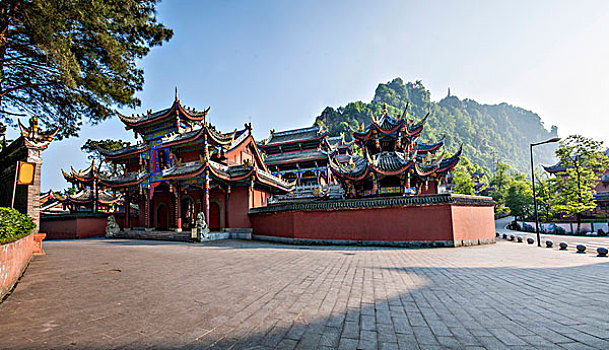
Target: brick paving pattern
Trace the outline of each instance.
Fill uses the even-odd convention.
[[[501,241],[494,245],[463,248],[403,249],[371,247],[302,247],[256,242],[227,240],[206,245],[168,242],[90,239],[86,240],[45,242],[46,256],[35,258],[14,293],[0,305],[0,348],[5,349],[136,349],[184,348],[189,349],[491,349],[609,349],[609,259]]]

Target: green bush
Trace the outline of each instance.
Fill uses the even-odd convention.
[[[30,234],[35,227],[33,219],[24,214],[21,213],[14,209],[2,207],[0,207],[0,245],[16,241],[17,240]]]

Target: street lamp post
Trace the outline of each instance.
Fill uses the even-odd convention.
[[[561,139],[557,137],[542,142],[536,143],[531,143],[530,146],[531,170],[531,175],[533,194],[534,203],[535,225],[536,232],[537,242],[538,247],[541,247],[539,227],[538,213],[536,197],[535,184],[534,168],[533,153],[533,146],[541,145],[543,144],[557,142]]]

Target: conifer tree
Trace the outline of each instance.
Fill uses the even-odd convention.
[[[171,38],[173,32],[157,21],[155,11],[158,0],[1,0],[0,7],[0,123],[15,125],[15,117],[23,115],[35,115],[49,127],[60,127],[58,137],[76,136],[83,119],[94,124],[114,114],[113,107],[138,106],[141,102],[133,95],[142,88],[144,80],[142,69],[137,67],[136,62],[147,54],[151,47],[160,45]]]

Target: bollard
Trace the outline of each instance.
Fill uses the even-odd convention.
[[[523,241],[523,237],[522,236],[518,236],[517,238],[517,242],[520,243],[524,242]]]
[[[509,237],[509,241],[514,241],[515,240],[515,236],[514,235],[510,235]]]
[[[586,248],[586,246],[582,244],[578,244],[576,247],[577,251],[577,253],[581,254],[585,254]]]
[[[561,250],[567,250],[568,244],[565,242],[561,242],[559,243],[560,249]]]
[[[608,251],[608,249],[604,247],[598,247],[597,250],[597,257],[607,257]]]
[[[496,236],[497,238],[501,235],[500,234],[496,232]]]
[[[504,233],[502,236],[503,239],[507,239],[507,234]]]
[[[533,238],[529,237],[528,239],[527,237],[527,243],[530,245],[534,244],[535,240]]]
[[[552,248],[553,246],[553,241],[549,240],[546,240],[545,245],[546,243],[546,248]]]

